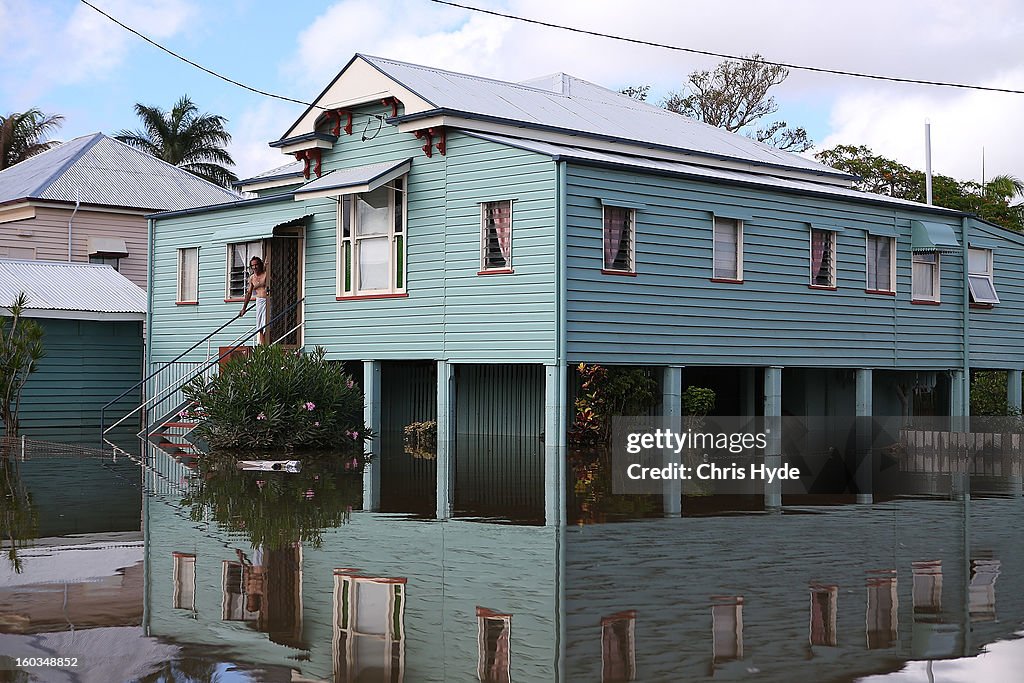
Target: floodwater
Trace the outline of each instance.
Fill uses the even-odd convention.
[[[532,440],[470,440],[457,445],[453,518],[434,520],[436,467],[429,453],[408,453],[385,436],[378,511],[363,511],[363,476],[338,461],[304,461],[301,473],[240,471],[225,460],[176,458],[150,446],[131,456],[33,445],[0,465],[4,551],[0,561],[0,681],[438,682],[651,681],[711,680],[900,682],[1020,680],[1024,665],[1024,498],[1003,486],[1001,495],[952,495],[937,481],[914,495],[858,504],[845,499],[799,500],[774,513],[749,496],[684,498],[680,517],[665,518],[660,497],[611,496],[603,473],[584,457],[570,458],[566,526],[545,525],[542,447]]]

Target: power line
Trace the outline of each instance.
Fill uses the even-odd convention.
[[[1024,90],[1002,88],[938,81],[931,81],[848,71],[765,60],[689,48],[615,35],[573,27],[461,4],[444,0],[429,0],[434,3],[536,25],[625,42],[647,46],[725,59],[761,63],[797,70],[892,82],[934,86],[1014,94],[1024,94]]]
[[[201,65],[163,46],[136,30],[125,24],[86,0],[79,0],[84,4],[114,23],[166,53],[219,79],[257,94],[276,99],[307,106],[315,106],[320,109],[326,109],[302,100],[280,95],[255,88],[223,75]]]

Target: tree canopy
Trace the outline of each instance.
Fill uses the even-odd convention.
[[[44,139],[51,133],[63,124],[63,115],[47,115],[35,107],[24,112],[16,112],[0,117],[0,170],[25,160],[60,143]]]
[[[1024,203],[1014,200],[1024,197],[1024,182],[1010,175],[998,175],[983,183],[972,181],[959,181],[946,175],[932,175],[933,203],[938,206],[973,213],[984,219],[1012,230],[1024,231]],[[918,202],[925,202],[925,173],[890,159],[875,154],[867,146],[840,145],[816,154],[815,158],[824,164],[860,177],[853,185],[860,190]]]
[[[225,148],[232,136],[225,130],[226,117],[201,112],[187,95],[183,95],[168,113],[159,107],[136,104],[135,110],[142,123],[142,129],[134,131],[123,130],[115,136],[119,140],[216,184],[227,187],[238,178],[227,166],[234,166],[234,161]]]

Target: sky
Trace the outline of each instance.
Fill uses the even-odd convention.
[[[653,103],[682,88],[689,72],[713,68],[719,59],[565,32],[417,0],[361,0],[276,2],[272,0],[89,0],[97,6],[170,49],[214,71],[260,89],[305,101],[312,101],[356,52],[515,82],[562,71],[616,90],[634,84],[650,84]],[[924,80],[937,80],[1024,90],[1024,3],[1019,0],[862,0],[857,3],[827,3],[811,0],[766,3],[753,0],[619,1],[598,0],[460,0],[466,4],[605,33],[734,55],[760,54],[775,61]],[[135,103],[169,108],[186,93],[202,111],[226,116],[238,176],[247,177],[292,160],[266,144],[279,138],[305,107],[251,93],[185,64],[122,29],[77,0],[0,0],[0,115],[35,107],[66,118],[55,138],[64,140],[99,131],[112,135],[138,126]],[[785,82],[771,91],[781,109],[771,118],[806,127],[818,150],[841,144],[868,145],[874,152],[924,169],[924,123],[931,121],[933,170],[962,179],[981,180],[983,155],[986,178],[1003,172],[1024,178],[1024,95],[891,83],[793,70]]]

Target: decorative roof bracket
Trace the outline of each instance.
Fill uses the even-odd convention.
[[[333,109],[326,112],[326,116],[334,121],[334,125],[331,133],[335,136],[340,135],[341,128],[341,121],[343,117],[347,117],[347,122],[344,128],[346,134],[351,135],[353,131],[353,115],[351,111],[344,109]]]
[[[443,126],[442,127],[422,129],[412,132],[417,139],[426,139],[426,143],[421,148],[428,158],[432,157],[433,147],[443,156],[446,155],[446,132]],[[434,142],[435,136],[437,139],[436,145]]]
[[[304,162],[303,175],[307,180],[310,178],[311,162],[313,162],[312,169],[317,178],[321,177],[322,169],[321,148],[311,148],[309,149],[301,150],[294,153],[295,158]]]

